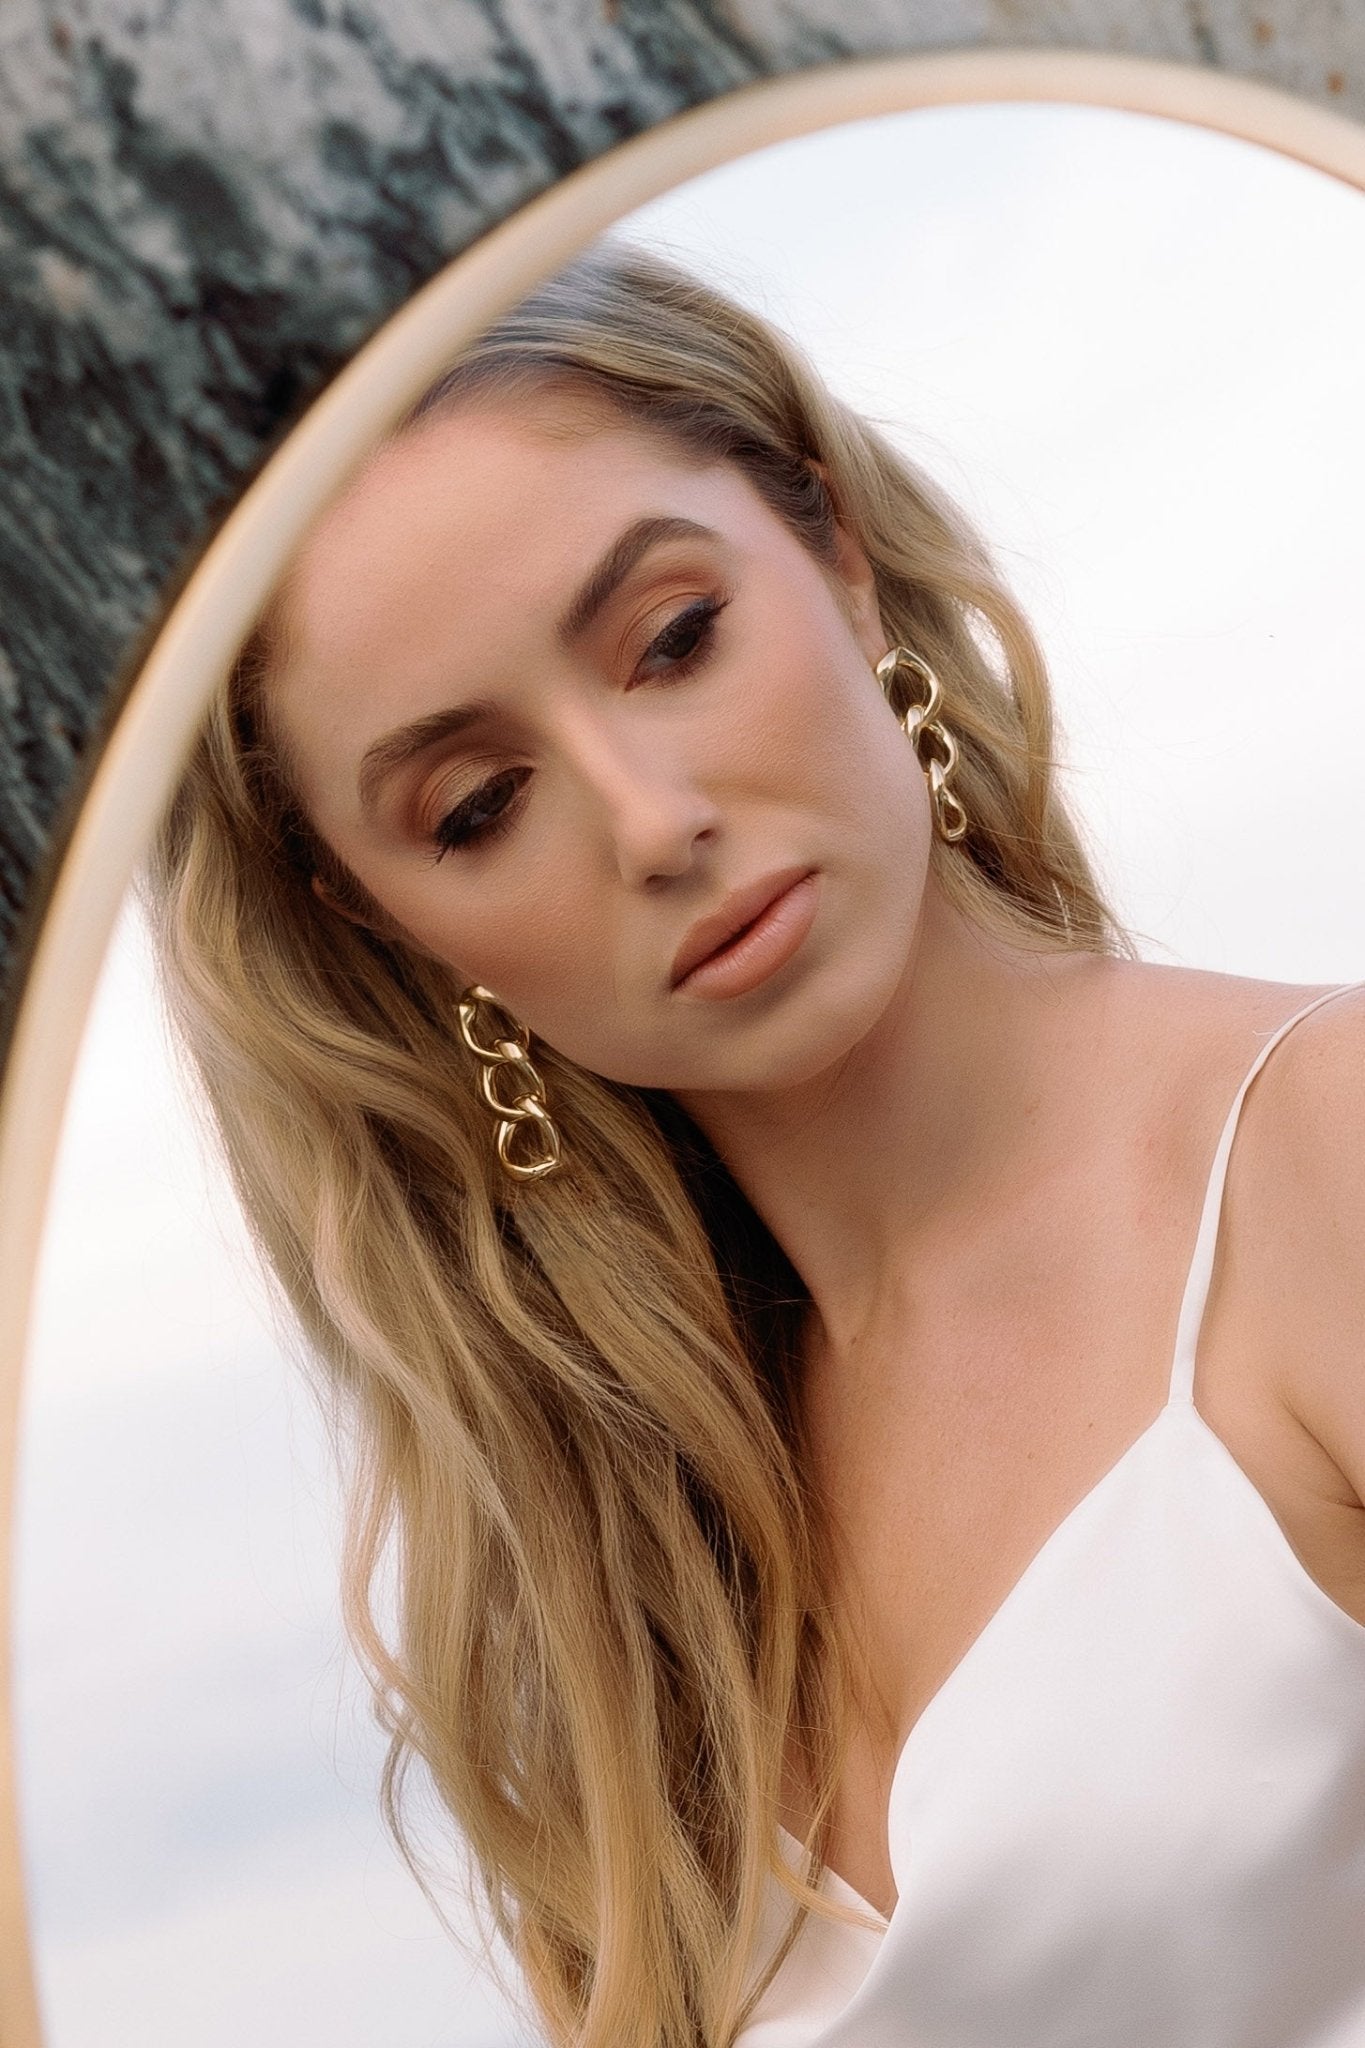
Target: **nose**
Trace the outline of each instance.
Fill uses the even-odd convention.
[[[719,830],[720,810],[683,757],[658,736],[633,735],[631,744],[598,728],[580,751],[580,764],[604,828],[607,854],[620,880],[631,889],[654,889],[688,872]]]

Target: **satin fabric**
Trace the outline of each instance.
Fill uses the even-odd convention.
[[[1365,1630],[1310,1577],[1262,1496],[1192,1404],[1195,1352],[1212,1270],[1228,1160],[1245,1091],[1292,1025],[1346,989],[1309,1001],[1270,1036],[1236,1093],[1214,1158],[1181,1307],[1167,1405],[1047,1541],[913,1727],[896,1766],[887,1829],[899,1904],[888,1922],[831,1871],[822,1889],[876,1919],[875,1932],[810,1919],[734,2048],[1365,2048]],[[758,1960],[770,1957],[790,1903],[774,1882]],[[781,1850],[795,1870],[804,1851],[784,1829]]]

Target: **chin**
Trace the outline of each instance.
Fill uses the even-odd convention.
[[[880,1022],[900,983],[904,963],[882,962],[881,971],[854,978],[845,964],[839,971],[812,978],[812,986],[795,988],[764,1018],[752,1020],[728,1034],[721,1028],[690,1058],[680,1058],[669,1079],[646,1083],[672,1092],[747,1093],[783,1092],[809,1085],[826,1075],[837,1082],[839,1069]]]

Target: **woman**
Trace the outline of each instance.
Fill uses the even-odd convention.
[[[550,2040],[580,2048],[1199,2044],[1320,2048],[1364,2036],[1365,1782],[1365,1508],[1362,999],[1143,962],[1108,907],[1055,784],[1049,692],[1036,640],[961,515],[767,325],[656,258],[601,245],[499,322],[438,385],[311,534],[210,715],[148,875],[166,978],[257,1240],[356,1425],[345,1610],[392,1738],[383,1801],[395,1833],[404,1764],[419,1757],[460,1831]],[[396,1546],[398,1641],[383,1640],[368,1597],[389,1537]],[[1250,1079],[1295,1025],[1246,1107],[1223,1214],[1230,1144]]]

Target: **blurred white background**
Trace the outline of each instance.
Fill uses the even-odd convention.
[[[974,515],[1038,628],[1054,672],[1071,793],[1113,898],[1148,956],[1295,983],[1365,977],[1365,866],[1356,847],[1365,770],[1361,640],[1365,197],[1286,159],[1179,124],[1085,108],[1024,105],[935,110],[879,119],[776,147],[690,184],[617,228],[680,257],[796,334],[840,394],[885,424]],[[273,1325],[236,1210],[198,1136],[167,1055],[140,927],[130,908],[111,948],[70,1103],[47,1235],[24,1406],[18,1530],[17,1717],[34,1936],[49,2048],[322,2048],[507,2048],[533,2039],[476,1961],[449,1940],[381,1831],[376,1805],[381,1746],[336,1615],[337,1487],[302,1369]]]

